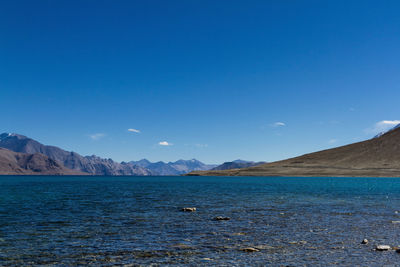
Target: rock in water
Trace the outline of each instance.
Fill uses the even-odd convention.
[[[226,221],[231,219],[228,217],[227,217],[218,216],[214,218],[214,220],[219,221]]]
[[[369,241],[367,239],[363,239],[361,243],[362,244],[368,244]]]
[[[196,207],[185,207],[181,209],[182,211],[187,212],[195,212],[196,211]]]
[[[249,247],[241,249],[241,251],[248,252],[257,252],[261,251],[255,248]]]
[[[377,251],[386,251],[391,250],[391,247],[388,245],[378,245],[376,248]]]

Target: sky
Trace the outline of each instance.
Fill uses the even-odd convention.
[[[96,155],[120,161],[128,161],[146,158],[152,161],[171,161],[195,158],[207,163],[218,163],[239,159],[258,161],[273,161],[368,139],[399,122],[400,76],[400,1],[294,1],[181,0],[111,1],[90,0],[26,1],[15,0],[0,2],[0,131],[23,134],[41,142],[85,155]]]

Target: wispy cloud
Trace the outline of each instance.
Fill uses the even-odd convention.
[[[200,148],[204,148],[208,147],[208,144],[195,144],[196,147]]]
[[[166,141],[162,141],[158,143],[159,145],[164,146],[172,146],[173,144]]]
[[[105,134],[103,133],[97,133],[93,134],[89,135],[89,136],[91,139],[96,141],[101,139],[101,138],[105,137]]]
[[[273,127],[282,127],[287,125],[283,122],[276,122],[270,125]]]
[[[387,131],[396,126],[400,124],[400,120],[384,120],[377,122],[374,126],[365,130],[366,133],[371,134],[379,134],[379,133]]]
[[[140,130],[135,129],[131,128],[129,128],[128,131],[131,132],[136,133],[140,133]]]
[[[331,139],[327,142],[330,144],[333,144],[337,142],[339,140],[335,139]]]

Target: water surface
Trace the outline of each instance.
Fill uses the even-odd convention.
[[[400,259],[400,254],[393,252],[378,252],[373,250],[376,244],[400,245],[400,225],[392,222],[400,220],[400,179],[388,178],[287,178],[277,177],[32,177],[0,176],[0,265],[55,265],[60,266],[83,265],[107,266],[119,264],[136,265],[190,265],[243,266],[249,265],[294,266],[325,265],[370,266],[396,266]],[[191,213],[181,212],[181,207],[196,207],[198,211]],[[259,252],[249,253],[240,250],[247,247],[258,248]],[[230,221],[213,221],[216,216],[231,217]],[[371,241],[367,246],[359,244],[364,237]]]

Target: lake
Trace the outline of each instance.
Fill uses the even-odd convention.
[[[86,265],[102,266],[121,265],[135,266],[162,265],[255,266],[259,265],[280,266],[336,265],[343,266],[396,266],[400,259],[400,254],[393,251],[383,252],[373,251],[376,245],[383,244],[394,246],[400,245],[400,179],[390,178],[297,178],[275,177],[113,177],[1,176],[0,181],[0,265],[55,265],[59,266]],[[181,212],[182,207],[197,207],[196,212]],[[229,217],[231,220],[219,221],[213,220],[218,216]],[[255,248],[257,252],[248,252],[241,250],[248,247]],[[364,238],[370,240],[367,245],[360,244]]]

